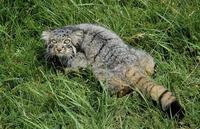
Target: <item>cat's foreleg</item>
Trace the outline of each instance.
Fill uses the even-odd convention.
[[[74,56],[70,64],[70,67],[67,67],[63,68],[65,74],[67,74],[71,72],[79,72],[80,69],[85,69],[88,65],[87,59],[86,58],[84,54],[79,52],[78,52],[75,57]]]

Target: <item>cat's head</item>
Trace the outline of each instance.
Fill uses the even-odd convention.
[[[42,35],[42,39],[45,40],[45,44],[47,53],[49,56],[66,57],[71,57],[76,55],[76,48],[81,41],[82,43],[83,37],[83,31],[75,28],[69,27],[63,27],[65,28],[51,30],[45,31],[43,31]]]

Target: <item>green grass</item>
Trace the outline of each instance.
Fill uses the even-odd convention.
[[[7,129],[93,129],[174,129],[183,127],[187,129],[196,129],[200,128],[200,30],[200,0],[151,0],[121,0],[122,2],[118,0],[27,0],[0,0],[0,128]],[[86,23],[84,22],[103,24],[107,26],[118,34],[129,44],[135,47],[144,49],[153,55],[158,66],[154,79],[159,83],[164,85],[175,93],[186,111],[185,118],[180,122],[168,119],[151,101],[145,102],[140,95],[136,92],[121,98],[117,98],[108,94],[102,87],[90,72],[77,73],[73,75],[66,76],[59,72],[55,73],[53,69],[48,67],[40,55],[44,52],[43,43],[40,38],[41,32],[46,29],[59,27],[70,24]],[[142,38],[137,38],[139,34],[144,34]]]

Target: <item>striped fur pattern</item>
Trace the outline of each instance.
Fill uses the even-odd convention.
[[[92,24],[79,24],[77,25],[72,25],[66,26],[62,28],[57,29],[43,32],[42,37],[45,41],[46,46],[47,50],[47,57],[55,57],[59,59],[59,64],[64,68],[68,69],[80,67],[84,67],[91,66],[92,69],[97,79],[102,82],[107,82],[106,87],[111,94],[116,94],[119,96],[123,96],[129,93],[133,90],[136,89],[140,90],[143,95],[147,96],[161,105],[161,109],[166,112],[171,116],[176,116],[183,117],[183,109],[173,94],[161,85],[157,84],[148,76],[153,74],[154,72],[155,63],[153,59],[149,54],[142,50],[136,49],[125,44],[120,37],[110,30],[104,27]]]

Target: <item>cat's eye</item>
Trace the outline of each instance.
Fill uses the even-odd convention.
[[[53,48],[55,46],[53,44],[49,44],[48,47],[49,48]]]
[[[64,40],[64,43],[67,44],[71,42],[71,40],[72,39],[68,38]]]
[[[52,38],[51,43],[55,43],[53,44],[57,43],[57,41],[53,39]]]

